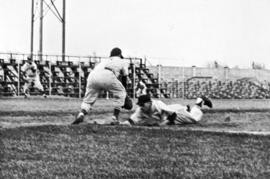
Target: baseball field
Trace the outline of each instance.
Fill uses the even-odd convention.
[[[82,100],[62,97],[49,97],[45,100],[41,97],[31,97],[27,99],[18,97],[14,98],[0,98],[0,178],[270,178],[270,100],[213,100],[214,109],[205,109],[202,121],[195,125],[157,127],[127,126],[116,126],[106,125],[110,119],[112,110],[112,104],[110,100],[102,99],[98,101],[91,113],[82,124],[74,126],[70,125],[79,110],[81,101]],[[193,104],[194,100],[172,99],[161,99],[166,103]],[[121,114],[122,121],[132,113],[124,110]],[[94,120],[105,125],[92,123]]]

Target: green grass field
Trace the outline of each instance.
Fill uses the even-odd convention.
[[[248,100],[236,101],[230,100],[214,101],[215,109],[205,110],[205,114],[200,125],[173,126],[167,127],[135,127],[100,125],[91,124],[91,119],[110,119],[112,109],[110,101],[102,100],[98,101],[95,108],[82,125],[74,126],[70,125],[79,109],[81,100],[77,99],[58,98],[54,99],[49,98],[44,100],[38,97],[25,100],[21,98],[7,99],[0,99],[0,152],[0,178],[270,178],[270,125],[270,100]],[[167,103],[173,103],[192,104],[193,100],[163,100]],[[122,119],[128,118],[130,112],[124,111],[121,116]],[[224,119],[229,116],[231,120],[227,123]],[[255,135],[248,132],[259,132]]]

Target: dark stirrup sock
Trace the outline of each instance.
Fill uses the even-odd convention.
[[[80,112],[84,114],[85,116],[87,114],[86,110],[82,109],[81,110]]]
[[[114,113],[113,114],[116,118],[118,120],[120,112],[120,109],[118,108],[114,108]]]

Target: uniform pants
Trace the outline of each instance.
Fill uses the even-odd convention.
[[[89,75],[87,81],[86,91],[81,107],[81,109],[83,109],[87,112],[89,112],[91,108],[94,104],[100,92],[105,90],[110,92],[113,94],[114,98],[112,98],[115,107],[120,109],[124,104],[126,95],[126,91],[124,87],[120,81],[117,78],[112,71],[104,69],[100,69],[99,71],[92,71]]]
[[[35,89],[36,88],[41,91],[44,91],[44,89],[40,81],[39,77],[28,77],[26,80],[26,81],[23,88],[24,88],[24,93],[28,93],[27,92],[32,85]]]

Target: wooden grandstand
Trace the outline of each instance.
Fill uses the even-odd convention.
[[[94,67],[98,60],[90,60],[94,58],[89,58],[89,60],[80,62],[68,61],[64,62],[62,61],[58,61],[52,62],[48,60],[43,61],[35,60],[39,70],[40,79],[43,86],[45,90],[48,95],[60,95],[72,97],[82,97],[84,94],[86,83],[87,77]],[[23,74],[20,69],[25,62],[25,60],[13,59],[0,59],[0,65],[3,73],[0,78],[1,79],[0,88],[0,95],[5,96],[22,95],[25,76]],[[165,89],[161,92],[159,89],[159,85],[158,78],[154,76],[154,74],[149,71],[142,59],[136,58],[127,58],[130,62],[129,71],[129,78],[128,89],[127,89],[129,96],[134,96],[135,90],[135,86],[138,82],[140,80],[144,81],[148,89],[148,92],[154,97],[159,97],[160,95],[167,96]],[[30,90],[32,95],[38,94],[38,92],[34,89]],[[100,96],[103,96],[107,93],[105,92]]]
[[[129,75],[127,91],[130,97],[135,97],[135,88],[139,80],[143,81],[146,85],[149,93],[154,97],[171,98],[179,98],[194,99],[201,95],[205,95],[214,99],[266,99],[270,98],[270,83],[266,84],[263,84],[258,81],[247,78],[228,80],[215,79],[211,76],[195,76],[188,78],[183,81],[175,81],[171,82],[165,81],[161,81],[156,74],[152,73],[146,65],[146,61],[140,58],[126,58],[130,61],[129,71]],[[43,61],[35,60],[39,70],[41,82],[48,96],[49,95],[59,95],[73,97],[83,97],[85,90],[87,76],[102,58],[100,57],[87,57],[86,60],[70,60],[63,62],[63,61],[47,59]],[[20,69],[25,62],[26,61],[19,58],[0,58],[0,96],[15,96],[22,95],[25,76]],[[105,92],[101,94],[101,97],[112,96],[104,91]],[[30,94],[35,95],[39,93],[39,92],[32,89]]]

